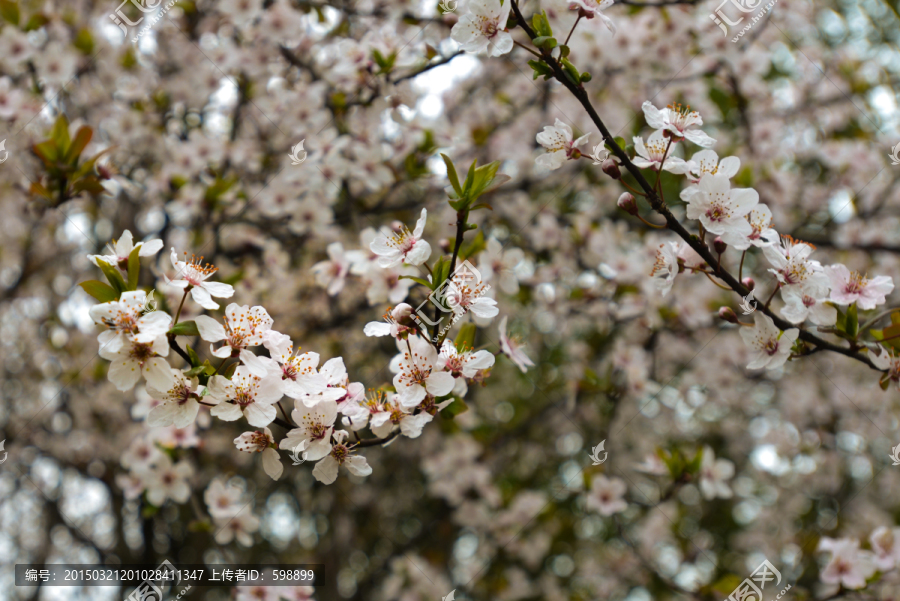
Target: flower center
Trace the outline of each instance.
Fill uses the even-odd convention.
[[[777,340],[773,338],[768,341],[767,342],[764,348],[765,352],[772,357],[777,352],[779,348],[779,344]]]
[[[860,294],[865,288],[868,282],[867,278],[856,271],[851,273],[849,282],[844,286],[844,292],[848,294]]]
[[[130,352],[130,357],[142,364],[147,360],[155,355],[154,351],[152,349],[150,344],[134,343]]]
[[[330,454],[341,464],[350,456],[350,450],[343,444],[334,445]]]
[[[204,256],[198,257],[192,255],[188,261],[186,251],[185,256],[184,279],[194,286],[200,286],[202,282],[219,269],[208,263],[202,264]]]
[[[727,208],[722,205],[718,203],[713,203],[710,207],[706,212],[706,216],[712,221],[722,221],[730,217],[730,213]]]

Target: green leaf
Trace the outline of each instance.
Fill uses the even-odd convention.
[[[99,180],[93,176],[87,176],[77,180],[72,186],[73,193],[78,193],[86,191],[92,194],[99,194],[104,193],[105,189]]]
[[[570,79],[576,85],[580,84],[581,74],[578,70],[569,60],[565,58],[561,58],[560,62],[566,74]]]
[[[463,191],[458,180],[458,176],[452,161],[447,155],[441,153],[441,156],[445,163],[447,170],[448,178],[452,186],[458,197],[462,197]]]
[[[533,70],[533,80],[535,80],[540,76],[544,76],[545,80],[550,78],[553,73],[552,69],[546,64],[544,62],[536,60],[528,60],[529,67],[530,65]]]
[[[117,268],[103,260],[98,260],[97,263],[101,270],[104,274],[112,287],[120,294],[128,290],[127,286],[122,276]]]
[[[44,163],[46,167],[55,167],[59,155],[57,146],[53,140],[46,140],[37,144],[32,147],[33,151]]]
[[[136,290],[140,273],[140,262],[139,255],[140,247],[135,247],[129,255],[127,264],[128,284],[128,290]]]
[[[463,185],[463,195],[468,196],[471,189],[474,178],[476,168],[477,160],[476,158],[470,166],[467,175],[466,179]]]
[[[458,352],[462,352],[466,349],[471,350],[474,348],[474,344],[476,332],[476,327],[474,323],[466,322],[461,328],[454,342]]]
[[[451,417],[454,417],[458,415],[467,411],[468,407],[466,403],[460,399],[456,398],[458,399],[454,399],[452,403],[443,409],[442,413],[447,414]]]
[[[89,280],[78,284],[84,289],[84,291],[100,302],[103,303],[117,300],[118,294],[116,290],[110,286],[102,282],[95,280]]]
[[[546,12],[542,10],[541,14],[534,14],[532,21],[532,25],[538,37],[548,37],[553,35]]]
[[[199,336],[199,331],[195,322],[193,321],[184,321],[173,326],[168,332],[169,335],[182,336]]]
[[[54,124],[51,132],[50,137],[55,143],[59,153],[59,156],[66,156],[71,142],[68,130],[69,124],[68,120],[64,114],[59,115]]]
[[[479,197],[491,184],[500,166],[500,161],[495,161],[477,168],[474,173],[472,188],[469,193],[469,197],[473,201]]]
[[[398,276],[398,279],[409,279],[430,289],[432,288],[432,283],[424,279],[419,277],[406,275]]]
[[[184,375],[188,377],[194,377],[198,376],[203,373],[204,373],[205,369],[205,365],[198,365],[185,372],[184,371]]]
[[[191,347],[190,345],[185,345],[185,349],[190,359],[190,362],[192,366],[196,367],[201,365],[200,359],[196,353]]]
[[[42,13],[38,13],[33,15],[28,21],[23,29],[24,32],[27,32],[39,29],[48,23],[49,23],[49,18]]]
[[[0,16],[13,25],[17,27],[20,21],[20,13],[18,3],[10,0],[0,0]]]
[[[848,308],[846,320],[846,332],[850,337],[854,338],[857,336],[859,328],[858,316],[858,312],[856,303],[852,303]]]
[[[892,324],[900,324],[900,311],[897,311],[890,314]]]
[[[697,452],[693,459],[685,465],[685,471],[690,474],[696,474],[700,471],[702,462],[703,452],[702,446]]]
[[[532,41],[537,47],[549,50],[556,47],[558,44],[557,40],[551,36],[540,36],[533,39]]]
[[[94,41],[92,36],[90,30],[83,28],[77,34],[73,41],[73,45],[84,54],[90,55],[94,48]]]
[[[77,160],[92,138],[93,130],[87,126],[81,126],[78,130],[65,156],[64,161],[69,164],[73,165],[77,164]]]

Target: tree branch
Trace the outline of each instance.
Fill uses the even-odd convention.
[[[544,50],[542,56],[545,63],[552,69],[554,77],[571,92],[583,107],[620,163],[635,179],[646,194],[648,202],[655,211],[664,217],[669,228],[680,237],[711,266],[715,265],[716,261],[709,249],[697,236],[692,234],[679,222],[646,179],[640,169],[634,165],[623,149],[615,142],[614,138],[595,110],[583,85],[574,83],[569,79],[558,61]],[[799,338],[811,344],[855,359],[877,370],[869,358],[849,348],[836,345],[818,337],[806,330],[799,329]],[[723,281],[735,292],[744,297],[751,292],[729,272],[723,268],[718,277]],[[524,18],[516,1],[512,0],[511,5],[519,25],[532,40],[537,36]],[[771,318],[782,331],[797,327],[776,315],[768,307],[758,309]]]

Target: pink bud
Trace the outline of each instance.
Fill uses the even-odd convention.
[[[601,166],[602,171],[614,179],[620,179],[621,175],[620,170],[616,162],[612,158],[608,158],[604,160]]]
[[[743,278],[742,283],[747,289],[751,291],[755,289],[755,280],[751,277],[747,277]]]
[[[713,242],[713,246],[718,255],[724,253],[727,248],[727,245],[718,235]]]
[[[725,321],[732,323],[738,323],[738,318],[734,311],[729,307],[721,307],[719,310],[719,317]]]
[[[638,215],[638,208],[634,196],[626,191],[625,193],[621,194],[617,203],[618,207],[630,214],[634,216]]]

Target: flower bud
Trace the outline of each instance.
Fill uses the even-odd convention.
[[[723,254],[727,248],[727,244],[723,241],[721,237],[717,236],[713,242],[713,246],[717,254]]]
[[[604,160],[601,166],[602,171],[612,178],[615,179],[620,179],[621,175],[620,170],[616,162],[612,158],[608,158]]]
[[[742,283],[747,289],[751,291],[755,289],[755,280],[751,277],[747,277],[743,278]]]
[[[636,216],[638,212],[637,204],[633,195],[627,192],[621,194],[617,203],[618,207],[625,211],[631,215]]]
[[[734,311],[729,307],[721,307],[718,313],[720,318],[727,322],[734,323],[738,323],[738,318]]]

